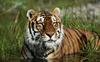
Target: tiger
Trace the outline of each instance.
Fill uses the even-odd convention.
[[[90,40],[91,38],[95,38],[95,43],[93,43],[97,46],[100,46],[100,35],[98,33],[90,31],[80,29],[70,28],[64,27],[64,26],[61,20],[61,12],[60,8],[56,7],[53,11],[49,11],[45,10],[41,11],[36,11],[32,9],[30,9],[28,10],[26,15],[27,17],[28,23],[27,21],[26,28],[25,37],[23,45],[21,52],[21,55],[23,59],[31,59],[35,58],[44,59],[54,59],[63,57],[65,55],[69,55],[73,54],[80,53],[81,49],[85,47],[89,39]],[[100,48],[96,48],[97,50]]]

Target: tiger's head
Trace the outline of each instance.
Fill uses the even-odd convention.
[[[54,49],[58,48],[56,47],[60,45],[63,38],[63,24],[62,26],[60,15],[61,15],[60,10],[59,8],[55,8],[52,12],[46,11],[35,11],[32,9],[28,10],[27,12],[28,22],[29,20],[28,26],[29,30],[28,28],[29,36],[30,36],[32,40],[31,41],[32,43],[43,42],[45,43],[46,47],[52,48]]]

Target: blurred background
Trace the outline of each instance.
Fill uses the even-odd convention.
[[[62,24],[63,23],[65,27],[74,28],[83,29],[93,31],[99,33],[100,33],[100,0],[0,0],[0,58],[3,59],[8,59],[9,57],[18,58],[19,58],[20,55],[20,51],[24,40],[25,26],[27,21],[26,14],[27,10],[32,9],[39,11],[40,10],[45,9],[52,10],[56,7],[59,7],[61,10],[62,15],[61,13]]]

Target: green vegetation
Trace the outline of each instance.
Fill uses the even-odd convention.
[[[23,17],[20,18],[20,16],[24,16],[19,12],[14,16],[14,20],[10,19],[9,20],[9,16],[12,16],[7,14],[3,15],[4,16],[8,15],[6,16],[8,17],[4,17],[3,21],[1,21],[0,26],[0,57],[8,59],[6,58],[8,57],[14,57],[12,56],[16,57],[20,56],[19,55],[23,40],[24,40],[23,37],[24,31],[25,21],[26,23],[25,19],[27,18]]]
[[[64,7],[76,5],[77,7],[77,3],[79,3],[79,5],[82,3],[87,4],[85,3],[91,2],[95,2],[95,0],[84,0],[84,3],[83,0],[74,0],[74,1],[72,0],[68,1],[70,0],[47,0],[49,1],[45,0],[21,0],[23,1],[19,0],[9,0],[11,1],[7,0],[0,0],[0,10],[1,8],[0,13],[0,56],[1,58],[5,58],[8,59],[10,57],[18,57],[20,56],[20,52],[22,45],[22,44],[24,40],[25,25],[27,21],[26,16],[26,11],[30,8],[38,9],[39,11],[40,7],[40,5],[42,9],[46,8],[50,8],[51,9],[58,6],[59,7],[64,8]],[[90,21],[85,21],[85,18],[84,20],[82,19],[73,19],[69,17],[66,15],[62,17],[62,21],[65,26],[66,27],[73,28],[84,29],[97,32],[100,33],[100,28],[99,30],[100,23],[98,23]],[[76,3],[75,2],[75,1],[79,1]],[[91,51],[90,49],[89,53]],[[45,5],[46,4],[48,5]],[[53,5],[54,4],[56,5]]]
[[[100,28],[99,30],[100,23],[95,22],[95,21],[83,19],[77,19],[71,18],[71,15],[70,17],[67,15],[66,15],[62,17],[62,21],[65,27],[66,27],[66,26],[70,28],[83,29],[93,31],[99,33],[100,33]]]

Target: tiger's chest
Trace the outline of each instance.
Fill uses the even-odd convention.
[[[33,53],[35,58],[45,59],[47,57],[49,57],[47,56],[53,52],[53,49],[46,47],[44,42],[41,42],[37,44],[33,44],[32,47],[32,55]]]

